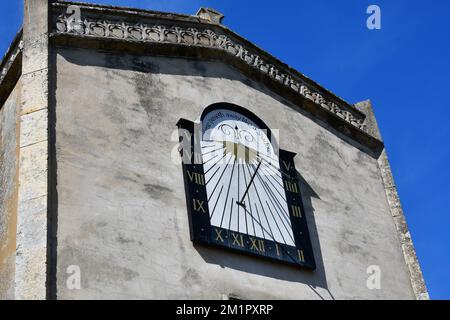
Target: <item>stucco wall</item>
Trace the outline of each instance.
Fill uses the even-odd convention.
[[[20,91],[20,80],[4,104],[0,109],[0,299],[14,299],[14,280],[15,260],[16,238],[17,210],[18,183],[19,127]]]
[[[362,148],[260,85],[243,77],[240,72],[220,62],[203,62],[171,58],[116,55],[78,49],[59,49],[57,59],[56,120],[56,138],[58,225],[57,232],[58,298],[202,298],[219,299],[224,294],[234,294],[243,298],[329,299],[364,298],[376,299],[383,298],[414,299],[411,284],[387,201],[376,159]],[[318,270],[312,272],[223,251],[192,245],[189,235],[184,188],[180,160],[172,161],[178,138],[175,125],[180,117],[196,120],[207,105],[222,101],[237,104],[255,113],[273,129],[280,129],[280,147],[296,153],[296,167],[303,179],[302,193]],[[76,264],[81,270],[81,290],[69,290],[66,285],[67,267]],[[381,290],[368,290],[366,268],[377,264],[381,269]]]

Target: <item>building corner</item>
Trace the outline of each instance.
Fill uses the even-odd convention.
[[[429,296],[418,259],[407,224],[406,219],[401,204],[399,195],[394,180],[387,154],[386,148],[384,148],[377,160],[391,214],[395,225],[405,261],[410,275],[411,286],[417,300],[428,300]],[[381,141],[382,137],[376,119],[373,107],[370,100],[366,100],[355,104],[355,107],[366,115],[366,131]]]

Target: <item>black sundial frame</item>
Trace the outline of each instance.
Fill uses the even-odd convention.
[[[183,159],[182,164],[191,240],[195,243],[229,249],[235,251],[313,270],[316,266],[301,194],[299,182],[294,162],[295,153],[279,149],[279,163],[282,174],[283,184],[295,243],[295,247],[259,237],[211,225],[207,199],[207,193],[201,151],[200,152],[201,125],[182,118],[178,121],[177,126],[179,130],[180,150]],[[262,129],[266,130],[268,138],[272,142],[270,129],[257,117],[249,111],[241,107],[227,103],[217,103],[206,108],[202,115],[201,121],[207,113],[217,109],[227,109],[242,114],[252,120]]]

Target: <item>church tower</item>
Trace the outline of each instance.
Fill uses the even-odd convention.
[[[25,0],[24,23],[0,65],[0,299],[425,299],[429,298],[404,216],[383,143],[370,101],[351,104],[224,26],[221,12],[202,7],[195,16],[64,1]]]

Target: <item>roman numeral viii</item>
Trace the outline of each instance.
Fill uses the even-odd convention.
[[[195,183],[199,185],[205,185],[205,182],[204,175],[194,172],[187,171],[188,176],[190,181]]]

